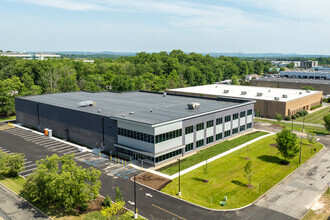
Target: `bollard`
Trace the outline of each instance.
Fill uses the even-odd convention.
[[[142,166],[142,172],[143,170],[143,164]]]
[[[99,152],[99,157],[101,157],[101,152]]]

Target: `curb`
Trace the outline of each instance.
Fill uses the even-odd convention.
[[[190,204],[207,210],[219,212],[223,212],[238,211],[248,207],[255,204],[257,202],[262,198],[269,192],[274,188],[280,184],[289,177],[301,167],[317,155],[318,155],[326,148],[323,144],[319,142],[323,147],[321,150],[306,161],[300,165],[297,169],[294,170],[268,190],[254,201],[253,202],[242,207],[231,209],[214,209],[205,207],[188,201],[177,197],[163,192],[152,188],[143,184],[136,182],[136,183],[154,191],[159,192],[163,194],[171,197],[182,201]],[[132,182],[132,177],[131,180]]]
[[[15,192],[2,183],[0,183],[0,184],[6,188],[8,190],[24,201],[26,202],[34,208],[40,212],[44,215],[48,217],[48,219],[55,220],[49,216],[42,211],[38,208],[32,204],[24,198],[19,195]]]

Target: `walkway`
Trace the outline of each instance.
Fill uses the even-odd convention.
[[[39,219],[49,219],[48,216],[47,216],[40,211],[35,208],[27,202],[20,197],[9,190],[1,184],[0,185],[0,220],[1,218],[5,220],[10,219],[18,219],[16,220],[25,219],[32,219],[30,220]]]
[[[315,124],[306,123],[300,122],[295,122],[294,120],[293,124],[298,124],[303,125],[303,124],[305,125],[317,127],[321,127],[324,128],[324,127],[323,125]],[[274,119],[264,118],[259,117],[259,119],[272,121],[276,121],[276,122],[278,121]],[[287,121],[283,120],[281,122],[290,124],[293,122],[291,121]]]

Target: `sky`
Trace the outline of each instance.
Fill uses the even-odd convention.
[[[103,51],[124,52],[151,52],[170,51],[174,49],[180,49],[186,52],[215,53],[274,53],[289,53],[330,55],[330,0],[324,0],[164,0],[0,0],[0,49],[16,51],[84,51],[99,52]]]

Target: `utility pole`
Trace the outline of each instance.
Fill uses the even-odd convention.
[[[134,215],[134,219],[137,219],[138,215],[137,214],[137,210],[136,195],[136,175],[134,175],[134,202],[135,208]]]
[[[181,196],[181,192],[180,183],[180,158],[179,160],[179,164],[178,162],[179,166],[179,188],[178,195]]]
[[[301,158],[302,146],[302,142],[303,136],[301,136],[301,141],[300,152],[299,161],[299,165],[301,162]]]

